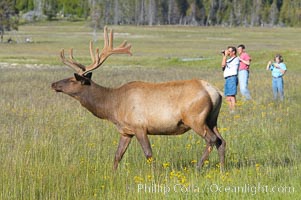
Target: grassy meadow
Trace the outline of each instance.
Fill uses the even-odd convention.
[[[112,26],[115,32],[115,46],[125,40],[132,44],[133,56],[121,55],[113,55],[102,66],[93,73],[93,80],[103,86],[116,87],[131,80],[140,80],[156,82],[174,80],[198,78],[207,80],[222,90],[224,81],[220,67],[221,58],[220,51],[230,45],[246,44],[247,52],[253,57],[249,86],[253,100],[245,102],[238,93],[236,114],[229,114],[225,100],[219,116],[219,129],[227,144],[225,173],[219,173],[217,150],[212,151],[210,159],[201,170],[196,170],[196,162],[200,159],[205,143],[199,136],[192,131],[180,136],[150,136],[154,159],[147,161],[137,140],[133,139],[117,171],[112,170],[114,156],[119,139],[119,134],[111,122],[97,119],[72,98],[63,94],[56,94],[50,87],[52,82],[72,76],[73,71],[59,61],[59,49],[74,48],[74,55],[81,63],[90,64],[88,43],[93,37],[93,30],[83,23],[52,22],[20,26],[18,33],[9,35],[15,40],[22,41],[27,37],[31,37],[34,43],[0,44],[0,115],[0,199],[84,199],[268,199],[301,199],[301,138],[300,134],[301,124],[301,86],[300,54],[301,29],[289,28],[256,28],[188,27],[156,26],[152,27]],[[281,53],[288,68],[285,78],[285,102],[276,102],[272,100],[271,73],[265,70],[266,64],[277,53]],[[102,48],[103,44],[102,30],[98,30],[96,45]]]

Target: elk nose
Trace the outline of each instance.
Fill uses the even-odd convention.
[[[55,88],[57,84],[56,83],[52,83],[51,86],[53,89]]]
[[[57,92],[63,92],[62,88],[58,82],[53,83],[51,85],[52,89],[56,91]]]

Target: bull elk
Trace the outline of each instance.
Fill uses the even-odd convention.
[[[52,87],[55,91],[64,93],[76,99],[87,109],[97,117],[101,119],[106,119],[114,123],[120,133],[120,138],[114,161],[114,169],[117,169],[119,163],[128,147],[131,140],[135,135],[141,145],[147,159],[152,158],[152,151],[148,135],[177,135],[182,134],[191,129],[206,140],[206,146],[202,156],[197,166],[201,167],[206,159],[208,158],[214,144],[218,151],[221,169],[224,165],[225,153],[225,147],[226,143],[218,131],[217,124],[218,116],[222,102],[222,97],[219,91],[209,83],[203,80],[185,80],[157,83],[152,83],[136,81],[127,83],[117,88],[107,88],[99,85],[91,80],[92,73],[91,71],[97,68],[112,54],[131,54],[130,50],[131,46],[125,40],[118,48],[113,48],[113,33],[111,29],[109,37],[105,26],[104,33],[104,47],[100,54],[98,48],[94,54],[92,42],[90,42],[90,53],[92,60],[92,64],[88,66],[81,64],[74,60],[72,48],[70,52],[70,58],[66,58],[62,49],[60,56],[63,63],[76,70],[74,77],[69,78],[53,83]]]

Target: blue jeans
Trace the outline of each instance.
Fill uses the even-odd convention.
[[[278,78],[273,77],[272,81],[272,85],[274,100],[277,100],[278,94],[278,92],[280,96],[280,100],[283,101],[284,97],[283,85],[284,87],[283,79],[282,77],[278,77]]]
[[[240,70],[238,74],[239,80],[240,91],[242,95],[247,99],[245,100],[250,100],[251,98],[251,97],[250,93],[248,89],[248,85],[249,71],[247,70]]]

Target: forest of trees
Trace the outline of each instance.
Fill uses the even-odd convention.
[[[31,20],[57,20],[61,19],[70,20],[88,20],[96,27],[100,27],[106,24],[122,24],[145,25],[175,25],[220,26],[301,26],[301,0],[1,0],[0,5],[0,31],[8,30],[17,27],[18,20],[24,20],[24,16],[29,13],[33,16]]]

